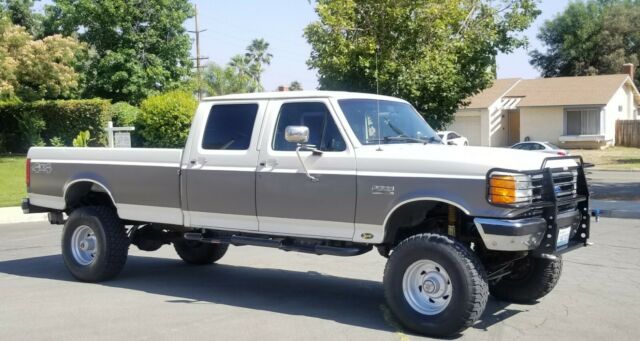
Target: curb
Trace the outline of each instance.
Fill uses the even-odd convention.
[[[590,201],[590,209],[594,217],[600,216],[605,217],[629,219],[640,219],[640,201],[603,200],[595,199]]]
[[[0,209],[0,224],[24,223],[29,222],[41,222],[48,221],[47,213],[23,214],[21,207],[5,207]]]
[[[618,210],[598,210],[599,212],[591,215],[595,216],[612,218],[633,219],[640,219],[640,211]],[[595,211],[597,210],[593,210],[591,211]]]
[[[597,171],[616,172],[631,172],[633,173],[640,172],[640,169],[609,169],[595,168],[591,168],[587,170],[590,171],[588,170]]]

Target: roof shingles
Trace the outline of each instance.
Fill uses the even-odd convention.
[[[640,98],[640,94],[626,74],[562,77],[533,79],[529,80],[513,79],[496,79],[491,87],[472,97],[467,101],[471,103],[464,108],[486,108],[501,97],[518,97],[522,99],[518,102],[518,107],[589,105],[604,105],[608,103],[618,89],[626,83],[632,87],[637,102]]]

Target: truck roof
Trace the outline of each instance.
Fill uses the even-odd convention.
[[[343,99],[347,98],[368,99],[374,99],[407,102],[403,100],[395,97],[372,94],[341,91],[326,91],[314,90],[312,91],[293,91],[271,92],[260,92],[236,94],[208,97],[204,98],[203,101],[224,101],[229,100],[276,99],[312,98],[330,98]]]

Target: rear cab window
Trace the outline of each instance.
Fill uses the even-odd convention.
[[[258,110],[258,103],[241,103],[239,104],[214,104],[211,109],[206,123],[201,145],[203,149],[210,150],[247,150],[251,142],[252,134]]]

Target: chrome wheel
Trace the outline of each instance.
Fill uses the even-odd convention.
[[[88,225],[82,225],[75,229],[72,235],[70,248],[74,259],[78,264],[86,266],[92,264],[96,257],[98,250],[97,240],[94,232]]]
[[[414,310],[425,315],[435,315],[443,311],[450,303],[452,296],[452,284],[449,276],[445,269],[439,264],[433,261],[423,259],[415,262],[406,269],[403,278],[402,286],[405,299]]]

